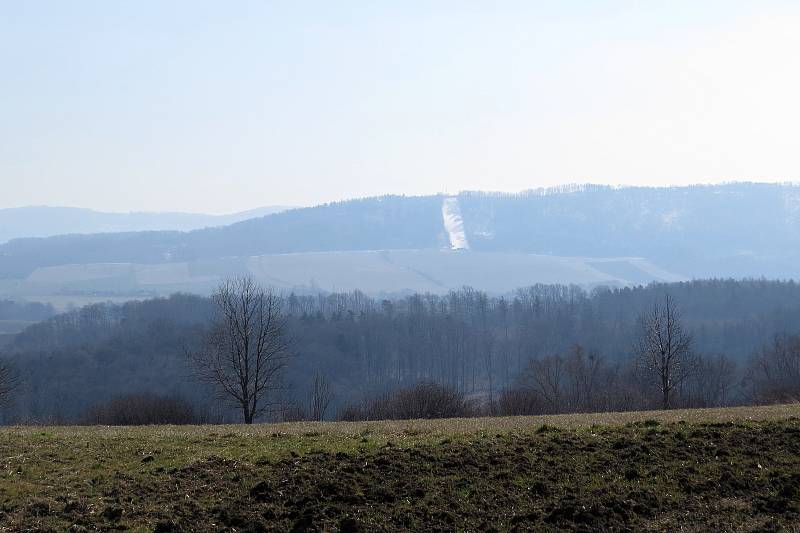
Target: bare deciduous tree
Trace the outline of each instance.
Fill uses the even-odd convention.
[[[310,403],[310,415],[312,420],[318,421],[322,421],[333,399],[330,382],[325,375],[318,372],[315,375],[312,387],[312,391]]]
[[[524,381],[526,388],[540,398],[550,414],[564,411],[566,378],[566,369],[564,359],[561,355],[555,355],[531,360],[524,375]]]
[[[605,362],[599,354],[592,351],[587,352],[582,346],[576,344],[570,349],[565,358],[566,370],[568,378],[570,403],[572,410],[585,412],[598,409],[600,405],[597,397],[602,393],[600,384],[601,374],[605,367]]]
[[[693,407],[718,407],[730,405],[737,377],[737,367],[735,362],[723,354],[713,354],[711,355],[698,355],[696,359],[696,365],[691,377],[688,381],[685,394],[684,404]]]
[[[11,365],[4,361],[0,361],[0,407],[8,403],[9,403],[20,384],[18,376]]]
[[[521,405],[537,409],[543,413],[584,412],[607,409],[617,404],[617,391],[618,371],[606,364],[605,359],[599,354],[593,351],[588,352],[580,345],[575,344],[564,354],[557,354],[530,360],[517,386],[515,394],[507,393],[503,399],[505,405],[513,410],[518,410]],[[525,400],[525,392],[531,394],[537,401]]]
[[[216,313],[199,350],[188,353],[197,377],[215,387],[221,398],[228,400],[241,409],[245,423],[249,424],[277,404],[277,399],[273,397],[280,387],[282,374],[290,356],[290,349],[280,297],[262,288],[249,276],[227,280],[222,283],[212,295]]]
[[[775,336],[771,343],[765,346],[751,358],[747,380],[749,392],[749,401],[758,403],[795,402],[800,399],[800,336],[783,334]]]
[[[662,399],[662,409],[671,409],[673,393],[692,372],[694,368],[694,358],[691,335],[684,331],[679,310],[673,298],[666,294],[662,303],[656,302],[651,310],[642,314],[639,319],[639,332],[634,348],[635,354],[643,371],[654,378]]]

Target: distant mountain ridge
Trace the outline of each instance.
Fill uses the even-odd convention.
[[[243,220],[264,216],[292,208],[285,206],[268,206],[227,215],[212,215],[197,213],[171,212],[140,212],[120,213],[102,212],[89,209],[68,207],[30,206],[15,208],[0,208],[0,244],[18,238],[40,238],[68,234],[84,234],[171,230],[184,231],[231,224]]]
[[[330,285],[323,288],[357,287],[368,279],[371,287],[379,291],[384,279],[388,290],[426,290],[427,285],[442,291],[460,282],[502,289],[496,278],[506,276],[518,285],[548,279],[566,283],[645,283],[649,280],[732,277],[800,278],[800,186],[784,184],[734,183],[730,184],[664,188],[587,186],[535,190],[517,194],[466,192],[458,195],[390,196],[345,201],[287,211],[223,226],[184,232],[142,232],[59,236],[42,239],[18,239],[0,246],[0,281],[10,286],[14,279],[40,288],[52,280],[69,279],[84,291],[102,285],[104,289],[153,287],[154,280],[168,280],[171,288],[209,287],[222,276],[247,271],[258,274],[264,281],[290,287],[302,282],[313,285],[323,278]],[[426,253],[375,255],[380,251],[422,251]],[[562,264],[573,274],[554,276]],[[90,269],[60,268],[66,265],[94,265]]]

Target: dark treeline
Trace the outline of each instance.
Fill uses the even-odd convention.
[[[674,405],[719,405],[755,401],[781,401],[794,398],[800,366],[800,344],[791,336],[800,332],[800,285],[793,282],[754,280],[708,280],[630,288],[585,290],[575,286],[533,286],[499,298],[467,288],[444,295],[416,295],[390,300],[373,299],[359,292],[312,296],[285,295],[284,304],[294,357],[289,361],[282,401],[287,406],[307,406],[314,380],[322,376],[330,387],[332,402],[328,417],[364,402],[421,383],[436,383],[489,411],[513,414],[658,407],[657,396],[647,376],[639,372],[632,353],[640,314],[667,293],[678,303],[697,358],[695,371],[679,387]],[[207,298],[176,294],[169,298],[117,304],[93,305],[56,316],[27,328],[3,348],[3,357],[10,361],[22,382],[14,401],[4,412],[4,421],[81,421],[122,395],[148,394],[185,399],[209,420],[234,420],[229,412],[214,412],[202,385],[191,380],[186,355],[203,336],[213,306]],[[777,375],[785,382],[776,386]]]

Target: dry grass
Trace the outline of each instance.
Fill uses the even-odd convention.
[[[544,425],[568,429],[586,428],[597,425],[612,426],[652,420],[662,423],[684,422],[688,423],[777,420],[800,416],[800,403],[775,405],[726,408],[688,409],[600,413],[443,419],[423,420],[396,420],[353,422],[301,422],[242,425],[110,427],[106,426],[83,427],[79,426],[20,426],[0,428],[0,436],[19,435],[33,435],[43,432],[53,435],[104,438],[116,438],[140,436],[175,437],[192,437],[223,434],[241,436],[271,436],[275,434],[302,436],[310,433],[350,437],[359,436],[366,432],[376,437],[403,437],[410,434],[457,435],[467,435],[471,433],[502,433],[524,431]]]
[[[298,484],[280,489],[287,498],[294,493],[297,501],[265,499],[259,509],[283,517],[282,526],[292,526],[292,509],[306,498],[316,498],[304,484],[316,484],[347,467],[354,482],[362,485],[365,509],[375,510],[373,498],[391,497],[368,483],[396,483],[399,491],[437,493],[436,502],[425,500],[432,513],[447,510],[453,498],[471,498],[476,487],[502,495],[512,493],[528,482],[556,486],[537,500],[526,499],[524,491],[515,496],[543,521],[549,505],[572,509],[559,493],[581,487],[613,491],[602,496],[604,506],[659,494],[662,486],[671,492],[716,476],[725,480],[751,461],[758,475],[752,487],[776,493],[766,504],[750,497],[748,490],[730,489],[738,504],[749,502],[737,518],[753,525],[761,520],[757,506],[772,505],[800,478],[793,441],[800,415],[800,404],[759,407],[468,419],[207,426],[99,427],[12,427],[0,429],[0,529],[63,530],[73,521],[90,529],[128,527],[146,531],[160,521],[170,522],[173,507],[188,514],[176,522],[189,530],[201,529],[192,516],[215,517],[235,529],[237,520],[230,513],[246,511],[251,488],[263,480],[272,484],[296,478]],[[597,465],[618,455],[615,443],[628,443],[621,451],[641,450],[631,460],[640,471],[632,481]],[[739,458],[725,471],[707,446],[718,446],[720,439],[728,441],[727,452]],[[377,528],[404,529],[378,512],[364,517]],[[673,525],[684,499],[658,502]],[[361,480],[360,465],[385,460],[387,472],[374,471]],[[685,461],[695,453],[704,466],[684,480]],[[562,479],[542,476],[586,469],[585,473],[561,487]],[[605,518],[634,524],[638,514],[624,509]],[[349,504],[334,496],[336,520],[347,518]],[[672,473],[648,479],[656,457]],[[497,458],[502,456],[507,477],[494,482],[486,476],[500,468]],[[572,496],[597,503],[597,494],[580,490]],[[785,477],[772,479],[761,467],[770,464]],[[460,480],[460,460],[474,472]],[[423,527],[435,517],[416,516],[414,524]],[[636,492],[636,484],[653,487],[643,496]],[[392,511],[403,516],[413,511],[402,506]],[[555,458],[557,462],[548,470],[538,466]],[[177,485],[186,493],[183,499],[172,493]],[[696,505],[717,504],[704,496]],[[780,510],[784,521],[794,507]],[[479,527],[481,522],[464,522],[463,527]],[[683,447],[684,438],[695,439],[689,448]],[[613,486],[601,480],[610,475],[615,480]],[[554,516],[566,524],[575,518]],[[492,512],[505,513],[502,505]],[[462,512],[471,513],[475,510],[468,506]]]

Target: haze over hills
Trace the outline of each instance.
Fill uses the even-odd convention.
[[[103,212],[80,208],[41,206],[0,209],[0,243],[19,238],[44,237],[67,234],[84,234],[168,230],[186,231],[208,227],[221,226],[290,209],[286,206],[268,206],[226,215],[212,215],[197,213],[167,212],[145,212],[117,213]]]
[[[702,277],[745,277],[796,278],[800,233],[800,187],[788,184],[732,184],[666,188],[579,186],[505,194],[466,192],[455,196],[383,197],[352,200],[282,212],[225,226],[195,230],[59,236],[40,239],[18,239],[0,246],[0,294],[15,295],[50,294],[162,294],[177,290],[207,292],[224,276],[248,271],[266,283],[282,288],[335,290],[362,289],[374,293],[412,291],[441,292],[466,285],[498,293],[534,283],[577,283],[585,286],[634,284]]]

